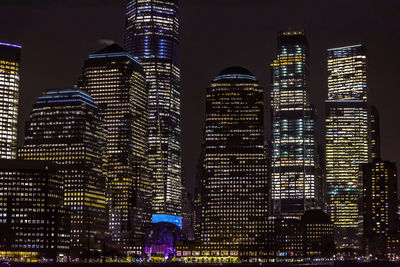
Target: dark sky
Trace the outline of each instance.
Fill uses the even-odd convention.
[[[204,124],[205,91],[213,77],[224,68],[233,65],[240,65],[249,69],[259,80],[268,97],[270,89],[270,74],[268,65],[276,52],[277,31],[290,28],[305,28],[310,46],[310,80],[311,100],[319,110],[319,139],[323,141],[324,100],[327,94],[326,48],[361,43],[367,45],[368,65],[369,103],[377,106],[381,115],[382,148],[383,158],[400,163],[400,104],[400,0],[377,1],[373,0],[326,0],[322,1],[302,0],[291,1],[285,0],[181,0],[181,41],[183,162],[187,180],[192,181],[199,154],[201,139],[201,130]],[[36,99],[46,88],[67,88],[75,84],[80,74],[84,59],[92,52],[104,47],[111,39],[122,45],[124,24],[124,0],[0,0],[0,42],[10,42],[22,45],[22,76],[20,96],[19,139],[23,140],[23,126]]]

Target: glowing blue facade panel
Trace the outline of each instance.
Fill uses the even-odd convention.
[[[182,218],[181,216],[177,216],[165,214],[153,214],[152,217],[152,223],[166,222],[171,223],[176,225],[180,228],[182,229]]]

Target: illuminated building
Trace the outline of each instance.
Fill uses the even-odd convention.
[[[41,161],[6,160],[0,158],[0,258],[15,261],[24,261],[61,260],[67,256],[69,251],[69,234],[68,223],[66,223],[66,209],[64,209],[63,196],[63,179],[56,165]]]
[[[360,178],[363,182],[363,226],[364,228],[363,235],[367,252],[374,257],[383,259],[389,257],[392,249],[391,241],[399,238],[399,220],[397,214],[397,178],[397,169],[395,163],[388,161],[384,161],[376,158],[370,163],[362,164],[360,170]],[[396,245],[400,248],[400,242]]]
[[[334,237],[334,233],[333,224],[330,220],[328,215],[324,211],[319,209],[309,210],[305,212],[301,219],[302,228],[303,236],[303,258],[309,259],[316,258],[331,258],[334,254],[335,250]]]
[[[326,177],[328,205],[328,212],[335,228],[335,241],[337,249],[350,254],[360,248],[361,215],[359,208],[359,204],[361,193],[361,186],[358,176],[360,163],[367,163],[369,159],[368,116],[367,103],[366,61],[365,48],[361,45],[328,49],[328,100],[325,101],[326,107]]]
[[[19,93],[20,65],[20,60],[21,46],[10,44],[0,43],[0,159],[15,159],[17,150],[17,128],[18,106]]]
[[[201,238],[204,246],[211,246],[228,249],[233,246],[240,246],[243,257],[250,256],[257,256],[258,248],[263,237],[267,215],[267,162],[264,143],[263,116],[263,90],[254,76],[247,70],[241,67],[228,67],[216,76],[207,90],[204,153],[204,174],[202,184],[202,231]]]
[[[106,225],[106,207],[104,161],[105,133],[102,116],[96,103],[88,93],[79,89],[65,89],[63,90],[48,90],[42,94],[34,105],[25,129],[25,137],[24,146],[18,150],[18,157],[27,160],[41,160],[50,161],[58,164],[63,177],[64,197],[64,206],[70,211],[70,235],[71,257],[76,258],[92,258],[102,250],[102,241]]]
[[[125,49],[134,56],[139,58],[146,74],[146,79],[149,85],[148,103],[149,133],[149,165],[152,171],[153,195],[152,207],[156,217],[166,215],[181,216],[182,210],[181,148],[180,139],[181,131],[180,98],[180,69],[178,56],[179,42],[179,0],[127,0],[125,43]]]
[[[271,178],[272,216],[295,217],[299,218],[306,210],[321,204],[320,187],[321,182],[318,173],[318,157],[315,133],[316,121],[314,109],[309,102],[308,68],[308,44],[303,31],[285,31],[280,34],[278,42],[278,55],[271,65],[272,73],[271,110],[272,118]]]
[[[176,255],[179,260],[184,263],[212,264],[225,263],[241,263],[239,247],[237,246],[222,247],[220,246],[205,246],[199,245],[195,243],[182,242],[178,242],[176,249]]]
[[[104,116],[105,124],[108,133],[106,146],[108,202],[110,207],[109,216],[109,229],[112,235],[112,241],[123,249],[125,253],[132,254],[135,247],[139,246],[151,222],[151,182],[147,162],[147,124],[148,90],[143,69],[136,59],[115,43],[93,54],[85,61],[82,75],[79,85],[90,93],[101,109]]]

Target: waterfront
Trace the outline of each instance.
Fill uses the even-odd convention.
[[[338,262],[334,263],[333,262],[329,263],[323,263],[319,264],[311,263],[306,264],[304,263],[300,264],[294,263],[275,263],[253,264],[193,264],[171,263],[163,263],[151,264],[143,263],[131,264],[125,263],[101,264],[101,266],[106,267],[126,267],[131,266],[156,267],[178,266],[193,267],[219,266],[230,267],[245,266],[249,267],[264,266],[275,266],[279,267],[294,266],[309,266],[320,267],[327,266],[350,267],[388,267],[400,267],[400,262]],[[67,267],[71,266],[76,267],[94,267],[100,264],[88,263],[11,263],[10,265],[14,267],[35,267],[48,266],[50,265],[56,267]]]

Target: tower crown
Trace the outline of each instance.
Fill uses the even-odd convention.
[[[256,79],[254,75],[248,70],[242,67],[238,66],[233,66],[225,69],[219,73],[213,81],[216,82],[216,81],[227,80],[245,80],[256,81]]]

